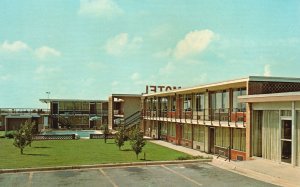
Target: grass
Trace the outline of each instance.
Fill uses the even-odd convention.
[[[0,137],[4,137],[5,135],[5,131],[0,131]]]
[[[137,161],[135,153],[131,149],[128,141],[125,145],[120,152],[118,148],[114,143],[114,140],[110,140],[105,144],[103,140],[61,140],[35,141],[32,143],[32,147],[27,146],[24,150],[24,155],[21,155],[19,149],[13,146],[13,139],[0,139],[0,169],[25,168],[56,166],[85,165],[91,164],[112,163],[137,162],[143,162],[144,152],[146,153],[146,161],[175,160],[181,157],[187,157],[187,154],[180,152],[148,142],[147,143]]]

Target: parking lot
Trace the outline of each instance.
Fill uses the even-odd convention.
[[[274,186],[274,185],[266,183],[218,168],[206,163],[199,163],[195,164],[185,164],[167,165],[145,166],[123,167],[103,168],[79,170],[48,171],[44,172],[13,173],[1,174],[0,177],[0,186],[31,186],[35,187],[58,186],[118,186],[179,186],[249,186]]]

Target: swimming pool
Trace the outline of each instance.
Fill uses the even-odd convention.
[[[54,131],[47,131],[40,134],[45,135],[58,135],[71,134],[75,134],[79,135],[80,138],[89,138],[90,136],[90,134],[102,134],[102,132],[98,130],[56,130]]]

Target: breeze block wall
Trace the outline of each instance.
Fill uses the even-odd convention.
[[[250,81],[248,87],[248,95],[265,94],[274,93],[289,92],[293,92],[300,91],[300,83],[294,82],[277,82],[259,81]]]

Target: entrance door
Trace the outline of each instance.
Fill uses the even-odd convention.
[[[292,150],[292,121],[290,120],[282,120],[281,127],[281,162],[283,162],[291,164]]]
[[[210,129],[209,133],[210,139],[210,145],[209,143],[210,147],[210,153],[213,153],[214,155],[215,151],[215,128],[208,128]]]

